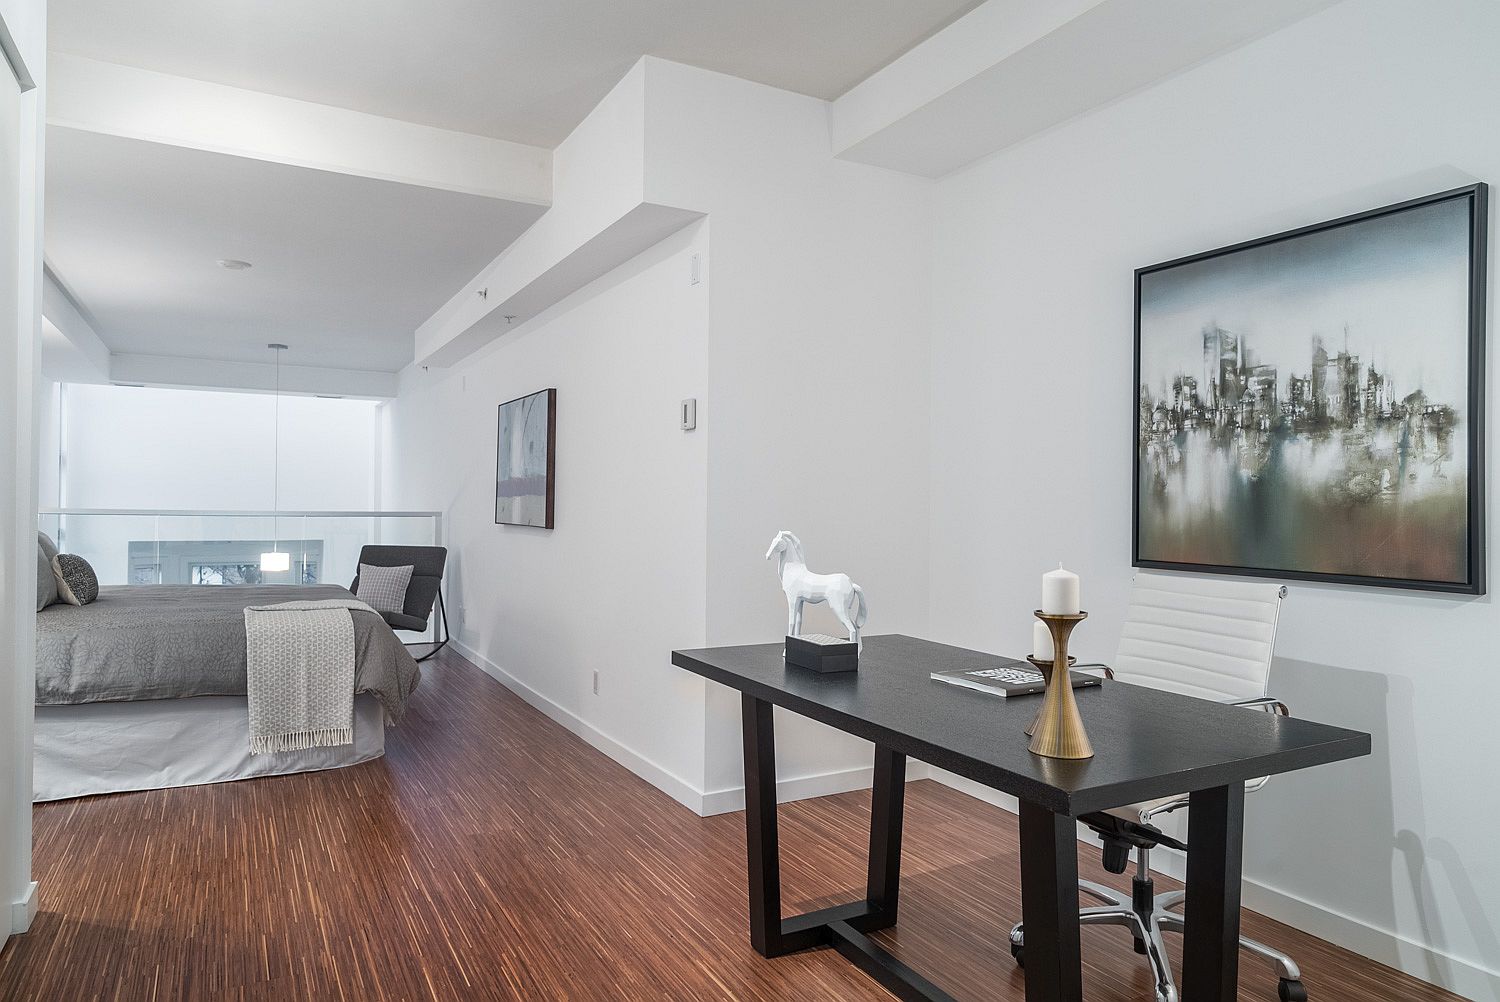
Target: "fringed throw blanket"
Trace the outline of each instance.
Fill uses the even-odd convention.
[[[351,610],[371,611],[367,605],[356,600],[333,599],[318,601],[298,601],[245,608],[250,753],[262,754],[352,743],[353,705],[355,678],[355,635]]]

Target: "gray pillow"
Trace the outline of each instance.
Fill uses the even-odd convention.
[[[60,601],[77,606],[87,605],[98,598],[99,586],[96,574],[85,558],[74,554],[60,554],[53,558],[52,564]]]
[[[399,613],[403,611],[406,593],[414,570],[414,565],[387,567],[360,563],[359,568],[359,578],[356,597],[378,612]]]
[[[37,581],[37,612],[59,601],[58,589],[52,566],[52,559],[58,555],[58,549],[45,533],[38,531]]]

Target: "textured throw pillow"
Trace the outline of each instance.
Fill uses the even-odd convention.
[[[84,558],[75,554],[60,554],[53,558],[52,564],[59,597],[62,602],[77,606],[87,605],[97,599],[99,592],[99,584],[94,570]]]
[[[414,569],[413,565],[394,566],[390,567],[371,565],[361,563],[359,567],[359,579],[356,597],[378,612],[391,613],[401,613],[404,608],[405,597]]]
[[[52,566],[52,560],[58,553],[57,547],[45,533],[38,531],[37,580],[37,612],[59,601],[56,579]]]

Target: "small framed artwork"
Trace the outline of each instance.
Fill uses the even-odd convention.
[[[498,422],[495,520],[497,524],[527,525],[550,529],[554,527],[556,413],[556,389],[550,388],[498,405]]]
[[[1133,558],[1135,566],[1476,594],[1486,591],[1484,479],[1486,185],[1476,184],[1145,268],[1135,272],[1135,318]]]

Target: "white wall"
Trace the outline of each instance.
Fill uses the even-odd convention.
[[[36,417],[42,283],[43,146],[45,77],[45,3],[41,0],[0,0],[0,21],[15,47],[9,55],[21,66],[0,64],[5,93],[0,121],[0,265],[0,301],[7,313],[0,321],[0,484],[0,643],[0,847],[0,903],[9,907],[9,921],[0,920],[7,934],[26,930],[33,912],[35,887],[31,882],[31,823],[30,798],[32,707],[34,687],[34,515],[36,504]],[[35,87],[16,96],[23,66]]]
[[[708,285],[689,285],[689,260],[708,249],[707,225],[699,224],[672,237],[567,299],[541,318],[479,352],[454,369],[404,372],[400,396],[385,408],[383,487],[387,507],[432,507],[446,512],[450,556],[447,603],[462,650],[551,708],[592,741],[689,804],[702,788],[704,682],[671,666],[666,654],[675,647],[701,646],[704,640],[706,477],[707,431],[681,432],[676,411],[680,399],[706,395]],[[553,530],[494,524],[497,405],[548,387],[557,388],[556,526]]]
[[[76,384],[65,386],[64,447],[67,506],[77,508],[272,509],[276,397],[263,394]],[[279,506],[284,509],[367,509],[373,507],[375,402],[283,395],[279,402]]]
[[[47,384],[42,427],[42,504],[74,508],[233,510],[369,510],[376,506],[376,403],[369,401],[282,395],[279,405],[280,449],[277,463],[272,442],[278,404],[272,395],[86,384]],[[91,560],[103,583],[127,583],[128,545],[131,540],[213,538],[315,538],[323,541],[323,581],[351,581],[360,543],[366,541],[366,524],[263,519],[237,521],[77,515],[68,518],[60,545]],[[279,486],[272,474],[279,467]]]
[[[707,211],[713,232],[713,282],[708,395],[708,640],[713,645],[773,642],[784,636],[785,600],[763,555],[778,530],[792,529],[805,541],[813,569],[848,571],[869,596],[871,633],[926,632],[928,490],[927,477],[930,183],[829,157],[826,102],[662,60],[647,59],[647,200]],[[869,744],[792,715],[778,716],[778,773],[781,778],[827,777],[803,786],[808,793],[861,784],[868,775],[873,752]],[[742,783],[738,695],[713,685],[709,702],[707,788],[725,807],[737,805]],[[834,623],[820,606],[809,611],[809,625]]]
[[[1076,635],[1085,655],[1108,658],[1118,637],[1130,577],[1130,462],[1124,439],[1132,397],[1132,271],[1143,265],[1473,181],[1500,181],[1500,140],[1489,98],[1500,91],[1500,6],[1484,0],[1349,0],[1303,22],[943,180],[937,190],[932,391],[932,633],[946,641],[1001,651],[1025,650],[1038,575],[1061,558],[1083,575],[1090,620]],[[1273,685],[1298,714],[1373,732],[1372,757],[1280,778],[1250,800],[1247,839],[1247,903],[1478,998],[1500,998],[1500,857],[1493,848],[1500,810],[1489,773],[1499,749],[1493,719],[1493,646],[1500,622],[1495,600],[1297,584],[1285,605]]]

